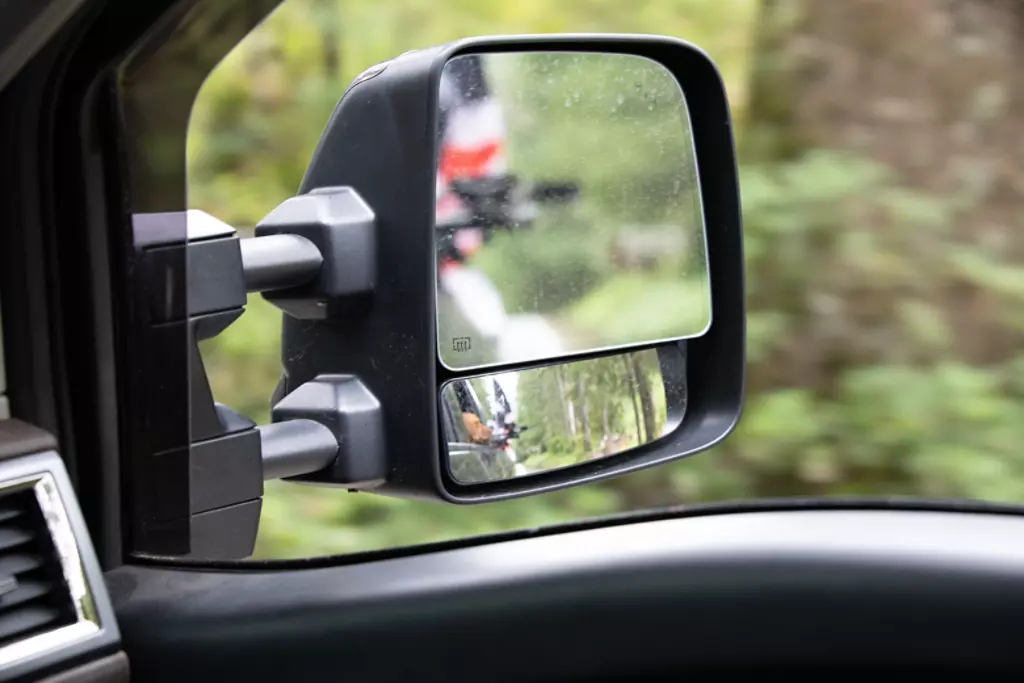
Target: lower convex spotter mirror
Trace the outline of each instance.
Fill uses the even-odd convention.
[[[612,35],[484,37],[411,52],[365,70],[343,94],[319,141],[297,195],[274,210],[255,229],[254,243],[241,248],[242,290],[257,291],[283,310],[283,376],[272,401],[275,423],[300,422],[308,448],[295,439],[273,452],[290,480],[397,496],[472,503],[518,497],[610,477],[697,453],[726,437],[740,415],[744,372],[744,294],[738,186],[730,118],[722,80],[710,59],[696,47],[672,38]],[[317,447],[331,462],[311,472],[284,468]],[[206,238],[198,245],[213,254],[213,244]]]
[[[651,445],[680,424],[685,410],[685,376],[668,377],[677,384],[668,386],[658,352],[649,350],[567,363],[451,380],[441,388],[442,431],[445,439],[447,472],[456,483],[463,485],[500,481],[569,467],[621,454],[631,449]],[[678,347],[665,350],[667,368],[683,369]]]

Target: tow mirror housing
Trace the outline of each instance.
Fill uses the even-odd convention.
[[[698,453],[726,437],[739,419],[743,394],[745,321],[739,194],[730,118],[723,82],[709,57],[686,42],[657,36],[563,35],[471,39],[406,54],[366,70],[348,87],[331,116],[297,194],[266,215],[250,238],[200,210],[186,213],[187,238],[180,240],[178,213],[135,214],[133,221],[147,342],[155,349],[181,327],[190,335],[188,447],[181,447],[169,429],[154,435],[154,459],[132,470],[133,554],[228,560],[249,555],[254,547],[265,480],[282,479],[401,497],[476,503],[534,494],[611,477]],[[285,371],[271,400],[271,424],[261,426],[214,400],[198,343],[219,334],[243,314],[247,294],[258,292],[283,311],[282,358]]]
[[[679,40],[658,36],[560,35],[475,38],[408,53],[363,71],[343,94],[319,142],[294,202],[321,202],[335,193],[353,193],[373,220],[373,240],[366,241],[366,220],[353,221],[354,238],[324,238],[322,229],[305,227],[303,236],[360,247],[345,257],[362,275],[350,296],[334,297],[311,307],[297,304],[316,296],[314,285],[264,295],[283,304],[283,377],[273,400],[291,407],[288,396],[304,386],[358,382],[359,406],[347,419],[339,390],[302,391],[302,417],[318,419],[311,395],[324,398],[323,411],[359,434],[359,448],[340,449],[356,463],[329,467],[294,479],[398,496],[472,503],[516,497],[610,477],[700,452],[728,435],[740,415],[744,374],[744,289],[738,185],[731,124],[724,85],[712,61],[698,48]],[[290,232],[280,212],[257,235]],[[293,407],[275,412],[275,421],[296,415]]]

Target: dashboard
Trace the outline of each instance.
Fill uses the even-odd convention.
[[[56,445],[50,435],[15,419],[0,420],[0,681],[40,680],[48,675],[47,681],[111,683],[127,680],[127,660],[120,648],[120,637],[104,580],[73,488],[61,458],[53,449]]]

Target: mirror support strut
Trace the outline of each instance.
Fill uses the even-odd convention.
[[[241,256],[246,288],[247,292],[260,292],[299,286],[303,285],[315,278],[323,263],[323,257],[314,243],[302,236],[291,234],[278,234],[240,240]]]
[[[353,376],[322,376],[301,386],[272,407],[273,424],[260,426],[228,407],[214,401],[198,342],[216,337],[243,314],[247,292],[259,292],[291,316],[312,318],[373,290],[374,215],[356,193],[346,188],[330,188],[287,200],[257,226],[256,237],[241,239],[232,227],[201,211],[188,211],[186,252],[190,341],[190,444],[188,456],[187,520],[168,518],[167,510],[184,509],[180,488],[157,489],[166,499],[152,502],[154,530],[136,549],[140,554],[228,560],[248,557],[254,549],[265,481],[330,471],[329,480],[352,489],[372,487],[384,480],[383,434],[380,402]]]

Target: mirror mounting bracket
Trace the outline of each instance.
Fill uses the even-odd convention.
[[[291,480],[342,487],[351,490],[363,490],[377,487],[386,480],[385,443],[381,403],[357,377],[350,375],[320,375],[298,387],[275,403],[271,411],[273,426],[311,423],[321,429],[326,429],[335,445],[335,453],[330,466],[290,473]],[[289,449],[303,450],[297,440]]]
[[[373,214],[357,194],[346,188],[331,188],[285,201],[259,224],[255,238],[240,238],[234,228],[201,211],[188,211],[185,250],[188,288],[186,305],[189,336],[189,445],[187,451],[161,454],[137,497],[142,522],[134,535],[133,550],[137,556],[236,559],[250,556],[255,545],[265,480],[302,476],[325,470],[334,482],[348,478],[348,488],[368,488],[383,478],[383,445],[379,401],[354,377],[325,376],[309,383],[273,406],[274,423],[261,426],[226,406],[215,402],[198,343],[218,336],[243,314],[248,292],[260,292],[290,315],[318,317],[349,299],[370,293],[373,286]],[[165,259],[180,258],[181,247],[155,244],[146,249],[146,263],[156,272]],[[158,288],[150,302],[153,307],[169,305]]]
[[[251,291],[261,291],[266,300],[294,318],[312,320],[329,318],[337,319],[367,307],[376,282],[376,244],[374,211],[352,187],[323,187],[288,199],[273,210],[257,224],[248,259],[243,249],[243,264]],[[294,245],[281,252],[271,241],[293,240]],[[290,271],[308,276],[283,279],[283,275]],[[311,244],[318,253],[319,260],[307,251]],[[265,249],[255,249],[261,240],[269,246]],[[297,267],[300,262],[306,270]]]

